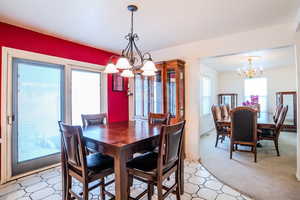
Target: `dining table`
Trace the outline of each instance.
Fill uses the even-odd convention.
[[[257,128],[262,129],[271,129],[275,128],[275,123],[272,115],[268,113],[261,113],[257,115]],[[230,127],[231,125],[231,120],[229,116],[228,118],[224,118],[220,120],[217,120],[217,124],[220,126],[226,127]]]
[[[162,125],[155,125],[149,124],[149,122],[145,120],[138,120],[134,121],[117,122],[101,125],[87,126],[82,129],[84,138],[87,148],[112,156],[114,159],[115,197],[116,200],[128,200],[128,193],[127,189],[128,179],[126,164],[128,160],[132,158],[135,153],[151,149],[159,144],[159,137]],[[64,181],[66,176],[64,166],[62,163],[63,197],[65,199],[66,186]],[[184,194],[183,165],[182,165],[180,174],[181,178],[180,187],[180,192]],[[63,164],[65,159],[62,152],[62,162]]]

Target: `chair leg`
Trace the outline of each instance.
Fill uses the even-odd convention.
[[[181,200],[180,193],[181,193],[180,188],[180,172],[178,169],[176,172],[176,176],[175,174],[176,178],[176,182],[177,186],[176,191],[176,198],[177,200]]]
[[[232,153],[234,146],[233,144],[230,144],[230,159],[232,159]]]
[[[71,200],[71,196],[70,192],[72,184],[72,177],[68,174],[67,174],[67,178],[66,183],[67,185],[66,189],[67,187],[66,198],[67,200]],[[69,172],[65,172],[67,173]]]
[[[100,194],[101,200],[105,200],[105,188],[104,183],[105,185],[105,179],[103,178],[99,181],[101,182],[100,189]]]
[[[219,138],[219,134],[217,132],[216,140],[215,147],[217,147]]]
[[[274,144],[277,152],[277,156],[280,156],[278,142],[278,140],[274,140]]]
[[[128,180],[127,189],[128,199],[130,199],[130,193],[131,189],[130,191],[131,187],[130,182],[130,177],[132,177],[132,178],[133,180],[133,176],[132,176],[128,173]]]
[[[148,195],[148,200],[151,200],[154,193],[154,186],[152,182],[148,182],[148,190],[147,197]]]
[[[256,164],[257,160],[257,149],[256,145],[253,147],[254,151],[254,161]]]
[[[163,200],[163,192],[162,181],[160,180],[158,180],[157,185],[157,190],[158,196],[157,194],[158,199],[157,197],[158,200]]]
[[[83,199],[81,200],[88,200],[89,198],[89,192],[88,187],[88,183],[84,183],[83,186]]]

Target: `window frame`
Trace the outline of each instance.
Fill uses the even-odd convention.
[[[207,106],[210,108],[211,106],[213,101],[212,96],[212,78],[208,76],[202,76],[201,83],[202,81],[202,88],[201,97],[202,101],[201,114],[202,116],[206,116],[211,115],[210,109],[208,109],[208,112],[204,112],[205,109],[203,108],[205,107],[204,102],[204,98],[210,99],[209,100],[209,104],[211,104]],[[204,86],[205,79],[207,79],[209,82],[209,94],[211,95],[205,96],[204,93],[205,93],[204,90],[205,87]]]
[[[259,100],[264,99],[265,103],[265,107],[260,107],[260,111],[263,112],[268,112],[268,79],[265,77],[256,77],[258,78],[244,79],[244,89],[243,87],[244,93],[244,97],[243,95],[244,101],[250,100],[251,95],[257,95],[257,94],[250,94],[250,96],[246,96],[247,91],[246,90],[246,81],[249,80],[261,79],[265,80],[265,90],[266,90],[264,95],[258,95],[259,98]]]
[[[71,111],[72,107],[71,90],[71,69],[79,69],[91,71],[95,71],[100,73],[101,90],[100,95],[101,100],[100,105],[101,112],[107,112],[108,108],[107,99],[107,75],[103,71],[105,70],[105,66],[84,62],[43,54],[28,51],[5,47],[2,47],[2,59],[1,102],[1,133],[2,138],[0,139],[1,145],[1,175],[0,184],[3,184],[7,182],[47,169],[60,165],[59,163],[39,169],[15,176],[12,175],[12,167],[11,163],[12,149],[12,101],[12,66],[13,58],[17,58],[22,59],[55,64],[62,65],[64,72],[65,88],[64,86],[65,96],[63,104],[64,108],[63,111],[65,115],[63,120],[67,123],[71,123]]]

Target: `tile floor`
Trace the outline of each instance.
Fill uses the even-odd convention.
[[[0,200],[61,200],[61,187],[60,168],[55,168],[23,178],[13,182],[5,186],[0,186]],[[220,182],[205,169],[201,164],[197,163],[185,162],[185,192],[181,199],[186,200],[250,200],[250,198],[225,185]],[[135,180],[132,189],[132,196],[136,196],[145,188],[145,184]],[[94,200],[98,199],[99,190],[98,188],[90,192],[90,199]],[[74,191],[81,192],[80,182],[79,184],[76,180],[73,181]],[[166,181],[165,185],[170,185],[174,180],[173,176],[170,181]],[[112,185],[107,188],[113,193],[114,185]],[[177,199],[172,195],[170,195],[169,200]],[[154,195],[153,200],[157,199],[156,195]],[[107,177],[110,179],[114,177]],[[145,196],[143,200],[147,199]]]

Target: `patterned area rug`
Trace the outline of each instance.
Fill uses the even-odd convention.
[[[61,200],[61,179],[60,168],[54,168],[15,181],[4,186],[0,186],[0,200]],[[250,198],[227,186],[220,182],[203,167],[200,163],[185,162],[185,192],[180,199],[185,200],[250,200]],[[131,190],[131,196],[135,197],[146,188],[146,184],[135,180]],[[90,192],[90,200],[99,200],[99,189],[97,188]],[[77,181],[73,179],[73,190],[78,193],[82,191],[81,184]],[[163,184],[171,186],[174,181],[174,177],[171,177],[171,179]],[[106,188],[114,194],[114,185],[113,184]],[[173,195],[171,195],[166,199],[170,200],[174,200],[177,198]],[[152,199],[157,200],[156,191]],[[113,175],[107,178],[112,179]],[[146,195],[143,200],[147,199]]]

